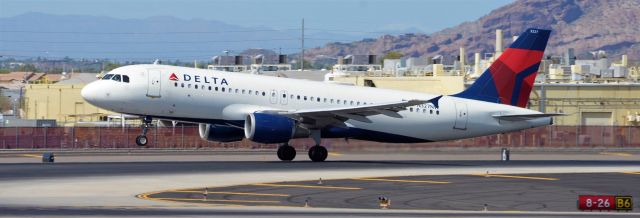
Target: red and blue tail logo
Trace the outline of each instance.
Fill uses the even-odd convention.
[[[523,33],[499,57],[469,88],[453,96],[484,101],[506,104],[521,107],[526,107],[537,73],[551,31],[540,29],[528,29]]]

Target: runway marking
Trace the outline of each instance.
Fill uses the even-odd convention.
[[[470,175],[477,176],[489,177],[506,178],[512,178],[523,179],[542,180],[551,181],[560,180],[556,178],[545,177],[541,177],[523,176],[506,175],[496,174],[472,174]]]
[[[41,155],[31,154],[22,154],[18,156],[28,157],[37,158],[42,158],[42,157]]]
[[[621,152],[602,152],[599,154],[608,155],[619,156],[628,157],[633,156],[633,154]]]
[[[624,174],[631,174],[640,175],[640,172],[621,172]]]
[[[343,154],[335,152],[328,152],[328,155],[331,156],[342,156]]]
[[[136,197],[141,199],[148,200],[168,202],[185,201],[216,202],[224,202],[220,204],[207,204],[207,206],[239,206],[243,207],[248,205],[236,204],[226,204],[229,203],[280,203],[280,201],[275,201],[253,200],[231,200],[209,199],[205,200],[201,198],[200,199],[194,198],[158,198],[150,197],[150,195],[161,193],[166,193],[162,191],[158,191],[156,192],[152,192],[136,195]]]
[[[353,178],[352,180],[372,181],[394,182],[416,183],[420,183],[439,184],[449,184],[452,183],[447,181],[443,181],[423,180],[412,180],[394,179],[390,179],[370,178]]]
[[[349,190],[362,190],[363,188],[354,187],[350,187],[330,186],[320,186],[306,185],[286,184],[281,184],[261,183],[255,183],[257,184],[252,184],[250,185],[256,186],[260,186],[279,187],[290,187],[309,188],[326,189],[330,189]]]
[[[150,198],[153,199],[159,200],[180,201],[192,201],[213,202],[223,202],[242,203],[280,203],[280,201],[268,200],[238,200],[218,199],[212,199],[192,198]]]
[[[217,194],[236,195],[241,195],[260,196],[273,196],[284,197],[288,197],[291,195],[287,194],[265,193],[261,193],[243,192],[229,192],[211,191],[207,191],[207,194]],[[192,191],[184,190],[182,191],[171,191],[169,192],[180,193],[197,193],[202,194],[205,192],[203,191]]]

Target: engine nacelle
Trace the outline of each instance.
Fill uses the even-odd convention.
[[[252,113],[246,116],[244,129],[245,137],[255,142],[262,143],[284,143],[295,137],[297,126],[295,121],[287,117],[277,115],[261,113]]]
[[[201,138],[208,141],[223,142],[228,142],[241,141],[244,137],[244,133],[242,129],[234,127],[221,125],[209,124],[199,124],[199,134]]]

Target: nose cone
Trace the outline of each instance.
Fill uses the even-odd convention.
[[[89,83],[84,87],[82,88],[81,93],[82,98],[86,101],[90,103],[95,103],[97,92],[95,83]]]

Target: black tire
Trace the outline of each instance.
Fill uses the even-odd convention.
[[[286,144],[279,147],[277,153],[278,158],[283,161],[290,161],[294,159],[296,155],[296,151],[294,147],[289,145],[286,145]]]
[[[146,136],[142,135],[141,135],[137,137],[136,138],[136,144],[139,146],[146,146],[146,145],[148,142],[148,140]]]
[[[317,145],[310,148],[308,154],[309,154],[309,158],[314,162],[320,162],[325,161],[328,156],[328,152],[326,148],[322,146],[318,145]]]

